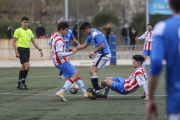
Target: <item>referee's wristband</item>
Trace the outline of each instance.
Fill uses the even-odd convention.
[[[42,51],[42,49],[39,49],[39,51]]]
[[[15,53],[18,53],[18,51],[15,51]]]
[[[93,50],[91,53],[94,54]]]

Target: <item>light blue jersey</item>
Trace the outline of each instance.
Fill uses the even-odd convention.
[[[97,52],[100,54],[105,54],[110,53],[110,51],[107,41],[105,37],[102,33],[95,29],[93,29],[93,30],[89,36],[88,37],[86,41],[88,43],[92,43],[97,49],[101,43],[103,43],[105,48]]]
[[[155,34],[151,56],[151,61],[150,74],[153,75],[158,75],[161,73],[162,65],[162,60],[165,59],[167,64],[166,67],[166,80],[167,96],[168,94],[167,101],[167,112],[170,113],[180,113],[180,67],[180,16],[176,15],[164,21],[158,23],[155,27]]]
[[[69,45],[70,39],[74,39],[74,37],[72,32],[69,28],[67,33],[63,38],[66,44],[66,47],[69,51]]]

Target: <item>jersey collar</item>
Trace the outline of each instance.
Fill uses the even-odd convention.
[[[55,33],[61,37],[62,37],[62,35],[56,32]]]

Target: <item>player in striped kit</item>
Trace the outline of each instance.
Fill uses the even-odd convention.
[[[77,51],[70,49],[67,51],[66,45],[64,40],[63,39],[63,38],[67,33],[69,25],[64,22],[62,22],[58,24],[58,32],[53,33],[51,37],[51,41],[52,53],[52,59],[55,66],[62,71],[63,75],[68,79],[65,83],[62,89],[56,93],[56,95],[58,98],[59,96],[62,101],[68,101],[64,98],[64,94],[72,85],[74,81],[75,83],[75,80],[77,84],[84,93],[84,96],[85,98],[92,97],[94,96],[87,92],[77,70],[69,61],[67,57],[68,56],[72,55]]]
[[[141,55],[134,55],[133,58],[134,60],[133,65],[136,69],[131,75],[131,76],[125,79],[126,78],[112,77],[107,77],[106,80],[102,81],[99,85],[100,90],[101,89],[105,88],[105,90],[102,95],[102,97],[107,98],[108,93],[110,88],[114,91],[115,91],[124,95],[134,92],[141,86],[143,86],[144,91],[146,96],[145,99],[146,100],[148,100],[149,96],[148,89],[148,83],[146,71],[142,66],[143,60],[144,62],[144,57]]]
[[[143,57],[145,58],[143,62],[143,65],[142,65],[145,69],[147,56],[150,56],[152,48],[152,44],[154,36],[154,33],[152,24],[148,24],[148,31],[145,32],[142,36],[138,37],[135,38],[135,40],[145,39],[145,41],[143,51]]]

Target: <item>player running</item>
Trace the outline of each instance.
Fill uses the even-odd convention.
[[[102,33],[97,30],[93,28],[91,28],[91,26],[89,22],[83,22],[79,29],[81,29],[84,33],[84,34],[88,35],[88,37],[85,43],[82,45],[74,49],[76,52],[76,50],[80,50],[86,48],[91,42],[95,47],[96,49],[92,51],[89,55],[89,57],[91,60],[94,53],[98,53],[94,59],[92,65],[89,70],[90,74],[91,81],[94,89],[94,96],[90,99],[94,100],[98,97],[102,96],[101,95],[99,89],[98,82],[98,78],[97,73],[99,69],[99,68],[103,69],[106,63],[110,60],[111,56],[111,53],[107,42],[105,37]]]
[[[76,51],[71,49],[67,51],[65,41],[64,42],[63,38],[67,33],[69,25],[64,22],[62,22],[58,24],[58,32],[53,33],[51,37],[52,55],[52,59],[55,66],[62,71],[63,75],[67,78],[69,78],[65,83],[61,90],[56,93],[56,96],[61,98],[60,99],[63,101],[67,101],[64,96],[64,94],[72,85],[75,80],[77,84],[84,93],[84,97],[87,98],[93,97],[94,96],[87,92],[77,70],[69,61],[67,58],[67,56],[73,55]]]
[[[150,56],[152,48],[152,44],[154,37],[154,33],[152,24],[148,24],[148,31],[145,32],[142,36],[138,37],[135,38],[135,40],[145,39],[145,41],[143,51],[143,57],[145,58],[143,62],[143,65],[142,65],[145,69],[147,56]]]

